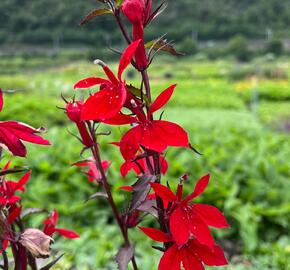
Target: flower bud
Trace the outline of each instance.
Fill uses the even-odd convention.
[[[49,249],[51,244],[55,242],[52,238],[41,231],[37,229],[29,228],[24,231],[20,236],[19,242],[35,257],[38,258],[48,258],[50,255]]]
[[[145,8],[146,10],[145,0],[125,0],[122,5],[122,11],[123,13],[128,19],[132,24],[143,24],[145,19]]]
[[[66,113],[70,120],[76,123],[80,122],[81,120],[81,114],[83,106],[83,102],[79,101],[75,102],[69,102],[66,106]]]

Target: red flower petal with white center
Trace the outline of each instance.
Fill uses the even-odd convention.
[[[81,88],[88,88],[92,87],[96,85],[105,84],[111,84],[111,82],[105,79],[100,78],[96,77],[91,77],[81,80],[74,85],[74,89]]]
[[[203,193],[207,186],[209,182],[210,176],[209,174],[206,175],[200,178],[195,187],[194,191],[183,200],[183,204],[186,204],[191,200],[197,197],[201,194]]]
[[[10,131],[6,129],[0,125],[0,144],[2,144],[7,147],[12,154],[16,156],[25,157],[26,155],[26,149],[23,143]]]
[[[141,40],[139,39],[130,44],[124,51],[121,57],[118,70],[118,79],[121,80],[121,78],[122,74],[127,67],[131,62],[135,54],[136,50],[138,47]]]
[[[228,263],[227,259],[225,257],[224,253],[222,249],[219,245],[214,245],[214,247],[213,248],[209,248],[200,244],[197,240],[192,240],[189,244],[191,250],[193,254],[197,254],[204,263],[205,264],[209,266],[218,266],[227,265]]]
[[[172,237],[167,234],[157,229],[153,228],[151,228],[139,227],[139,229],[143,231],[144,235],[145,234],[153,240],[155,241],[162,242],[172,242]]]
[[[117,87],[112,85],[112,88],[105,88],[96,93],[88,98],[85,103],[83,109],[81,118],[84,120],[89,120],[104,121],[116,116],[120,111],[126,99],[126,90],[125,85],[121,84]]]
[[[177,197],[170,189],[163,185],[156,183],[151,183],[151,185],[155,192],[157,196],[159,196],[163,200],[171,202],[177,201]]]
[[[160,153],[164,151],[168,146],[183,147],[188,147],[189,145],[188,137],[186,131],[176,124],[171,122],[160,120],[156,120],[149,123],[143,124],[143,131],[144,129],[143,137],[141,143],[146,148],[156,151]]]
[[[181,250],[181,256],[182,264],[185,270],[203,270],[205,269],[201,261],[196,256],[196,255],[191,253],[188,249],[189,248],[185,248]]]
[[[139,125],[135,127],[126,132],[123,136],[120,142],[120,150],[122,155],[125,160],[132,160],[134,159],[137,152],[140,148],[140,141],[142,137],[142,129]]]
[[[73,239],[75,238],[79,238],[80,236],[75,232],[70,230],[58,228],[55,228],[54,231],[67,238]]]
[[[190,231],[188,225],[188,220],[180,206],[173,211],[173,212],[170,216],[170,231],[174,239],[178,246],[180,246],[186,243],[189,239],[190,235]]]
[[[149,109],[147,118],[150,119],[151,115],[156,111],[163,107],[169,100],[171,97],[176,86],[176,84],[174,84],[162,92],[151,105]]]
[[[181,264],[181,255],[176,245],[172,245],[168,250],[164,252],[163,256],[161,258],[158,268],[158,270],[180,270]]]
[[[191,206],[195,213],[209,226],[217,228],[226,228],[230,227],[221,211],[215,207],[210,205],[200,204],[194,204]]]

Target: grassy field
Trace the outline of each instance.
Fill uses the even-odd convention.
[[[186,172],[190,173],[189,190],[198,177],[208,172],[212,173],[212,181],[201,200],[207,203],[213,203],[220,207],[228,218],[232,229],[214,233],[228,252],[232,265],[223,269],[238,270],[251,270],[290,269],[290,239],[289,235],[290,215],[290,133],[290,61],[286,59],[269,60],[260,58],[248,63],[241,64],[230,60],[212,62],[196,58],[182,59],[170,59],[160,57],[149,71],[154,96],[171,84],[177,82],[178,86],[171,101],[166,108],[164,117],[180,123],[189,133],[191,142],[204,155],[198,156],[187,150],[169,149],[167,155],[170,162],[169,173],[165,178],[174,186],[179,176]],[[87,76],[101,74],[100,69],[89,62],[77,61],[69,62],[63,59],[14,57],[0,59],[0,85],[3,89],[18,90],[5,95],[5,106],[0,119],[16,119],[37,126],[44,126],[48,128],[47,136],[54,144],[50,147],[29,146],[28,160],[16,159],[17,164],[30,166],[33,170],[33,176],[28,186],[25,203],[25,207],[38,207],[57,208],[62,216],[61,225],[77,230],[81,235],[81,239],[69,242],[60,238],[55,247],[67,253],[57,269],[116,269],[115,265],[109,262],[116,252],[116,244],[121,242],[117,231],[108,214],[108,209],[104,200],[84,202],[95,189],[71,164],[79,159],[80,147],[75,139],[68,135],[67,129],[74,131],[73,127],[68,125],[65,114],[55,106],[63,106],[60,94],[71,97],[75,94],[80,95],[72,87],[73,83]],[[122,161],[116,148],[106,143],[113,138],[103,138],[103,157],[113,161],[109,173],[111,183],[116,185],[114,195],[120,208],[124,208],[123,202],[126,194],[117,190],[118,186],[134,183],[133,174],[122,180],[117,172]],[[160,253],[149,248],[151,243],[137,229],[132,229],[132,237],[143,244],[137,247],[137,257],[144,270],[156,269]],[[127,82],[137,84],[139,78],[133,70],[128,70]],[[118,140],[125,129],[102,127],[112,131],[114,139]],[[39,225],[43,217],[39,216],[29,222]],[[151,224],[149,217],[143,224]],[[112,63],[111,67],[116,68],[116,64]]]

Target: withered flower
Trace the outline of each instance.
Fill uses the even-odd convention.
[[[38,258],[48,258],[50,255],[49,249],[51,244],[55,242],[52,238],[41,231],[37,229],[29,228],[24,231],[20,236],[19,242],[35,257]]]

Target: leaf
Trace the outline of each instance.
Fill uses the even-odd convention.
[[[120,7],[124,1],[125,0],[115,0],[117,8],[118,7]]]
[[[118,269],[121,270],[126,270],[128,269],[128,265],[134,254],[134,248],[131,244],[130,246],[125,246],[120,248],[115,258],[118,265]]]
[[[147,196],[150,191],[151,188],[150,183],[155,181],[155,176],[151,175],[147,175],[145,174],[140,177],[139,178],[136,183],[132,186],[133,188],[132,198],[130,203],[128,212],[131,212],[135,210],[145,201]]]
[[[138,88],[137,88],[130,84],[131,85],[126,85],[127,90],[135,96],[141,98],[139,99],[143,98],[143,100],[144,100],[146,104],[150,104],[149,103],[147,96],[143,93],[142,94],[142,90]]]
[[[97,9],[90,12],[85,18],[81,20],[80,25],[83,25],[89,22],[98,16],[104,15],[107,14],[112,14],[112,11],[108,9],[104,8],[100,9]]]
[[[64,255],[65,254],[61,254],[61,255],[45,266],[40,269],[41,270],[48,270],[54,266]]]
[[[0,176],[4,176],[4,175],[17,173],[27,171],[29,170],[26,168],[19,168],[15,167],[15,168],[8,169],[0,171]]]
[[[85,202],[89,202],[87,201],[98,198],[108,198],[108,195],[106,193],[100,192],[98,192],[94,194],[89,197]]]
[[[177,51],[176,50],[173,45],[167,42],[167,40],[163,39],[160,40],[153,40],[145,44],[145,48],[151,48],[155,50],[155,51],[160,50],[168,53],[175,56],[181,56],[185,54]]]
[[[23,210],[20,216],[22,218],[23,218],[28,215],[32,214],[39,213],[47,212],[47,210],[40,208],[29,208],[24,210]]]

